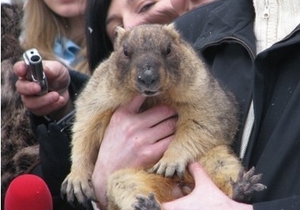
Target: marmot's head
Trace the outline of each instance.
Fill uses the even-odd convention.
[[[182,64],[183,56],[187,55],[183,53],[183,49],[187,44],[180,38],[180,34],[175,30],[173,25],[155,25],[143,25],[135,27],[131,29],[125,30],[119,27],[116,31],[117,35],[115,42],[115,49],[114,53],[118,74],[118,79],[124,84],[131,89],[147,96],[153,96],[165,91],[177,85],[181,79],[182,71]]]

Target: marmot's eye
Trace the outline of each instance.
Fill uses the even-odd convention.
[[[123,51],[124,54],[127,58],[129,55],[127,47],[124,46]]]
[[[171,45],[170,43],[167,47],[166,53],[168,56],[171,52]]]

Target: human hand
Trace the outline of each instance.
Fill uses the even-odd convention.
[[[227,196],[217,187],[206,173],[199,163],[195,162],[189,165],[189,170],[195,181],[195,187],[193,191],[188,195],[179,199],[163,204],[163,208],[166,210],[182,210],[186,209],[191,210],[212,210],[210,209],[219,210],[253,210],[252,205],[245,204],[236,202]]]
[[[17,91],[21,96],[25,107],[33,113],[39,116],[45,115],[49,115],[56,112],[64,107],[68,104],[69,100],[69,95],[68,88],[70,80],[68,69],[64,65],[59,62],[55,61],[43,61],[44,72],[45,72],[47,79],[50,92],[44,95],[36,95],[41,91],[41,87],[37,83],[26,80],[26,75],[28,70],[27,66],[24,61],[18,61],[14,66],[14,72],[19,78],[16,83],[16,87]]]
[[[103,141],[102,142],[95,167],[92,177],[92,181],[97,199],[104,206],[106,205],[105,194],[108,178],[114,171],[125,168],[134,168],[149,167],[158,161],[166,150],[174,135],[177,118],[169,118],[176,115],[175,111],[168,107],[161,105],[152,108],[140,113],[138,111],[146,98],[142,96],[137,96],[128,104],[116,110],[112,117],[110,122],[105,132]]]

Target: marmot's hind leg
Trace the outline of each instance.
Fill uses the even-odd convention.
[[[160,203],[170,201],[183,196],[180,188],[176,182],[172,179],[161,176],[156,174],[152,174],[142,170],[126,169],[115,172],[109,179],[108,184],[108,190],[107,194],[109,206],[109,209],[134,210],[150,209],[157,210],[161,209]]]
[[[199,160],[199,161],[205,170],[217,186],[227,195],[231,198],[237,201],[247,201],[251,196],[254,191],[260,191],[265,189],[266,187],[259,183],[261,176],[260,174],[256,175],[254,173],[254,169],[252,169],[247,172],[246,173],[238,157],[231,151],[230,147],[225,145],[221,145],[213,148],[203,155]]]

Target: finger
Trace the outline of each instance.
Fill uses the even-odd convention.
[[[153,152],[157,155],[158,155],[159,160],[163,155],[164,153],[167,149],[169,145],[174,138],[174,135],[171,135],[167,137],[163,139],[162,139],[154,144],[151,145],[150,149],[154,151]]]
[[[163,105],[157,105],[159,106],[155,106],[137,115],[137,117],[139,117],[140,122],[144,124],[149,127],[155,126],[161,122],[175,115],[176,115],[176,111],[167,106]]]
[[[132,101],[126,105],[122,107],[124,108],[123,109],[127,110],[131,113],[138,113],[139,110],[144,101],[145,101],[146,97],[141,95],[137,95],[139,96],[134,97]]]
[[[53,80],[58,78],[63,77],[67,74],[68,74],[68,70],[62,63],[55,61],[44,61],[44,70],[46,75],[49,80]]]
[[[41,96],[25,96],[27,95],[22,96],[22,100],[26,107],[31,108],[29,109],[35,110],[40,109],[50,104],[52,104],[58,101],[59,99],[59,95],[55,92],[50,92],[46,94]]]
[[[141,156],[140,160],[141,160],[144,158],[143,164],[142,162],[143,167],[148,168],[150,168],[161,159],[163,155],[167,149],[169,145],[174,138],[174,135],[171,135],[151,145],[147,145],[147,146],[142,148],[140,151]]]
[[[47,77],[48,82],[49,86],[52,90],[59,90],[69,86],[70,80],[69,72],[67,68],[61,63],[56,61],[45,61],[44,64],[44,70]]]
[[[32,112],[37,115],[46,115],[64,106],[66,102],[64,98],[60,96],[59,95],[57,92],[50,92],[42,96],[22,96],[22,100],[26,108],[30,110]]]
[[[41,109],[36,110],[38,111],[32,112],[34,113],[38,116],[48,115],[55,112],[56,111],[62,108],[66,103],[64,98],[63,97],[59,97],[59,99],[55,102],[51,104],[46,105],[46,106]]]
[[[27,73],[27,66],[24,61],[19,61],[15,63],[13,67],[14,72],[18,77],[25,78]]]
[[[15,84],[17,92],[21,95],[30,96],[32,96],[38,94],[41,90],[41,89],[40,85],[34,82],[31,82],[23,78],[20,78]]]
[[[176,129],[177,118],[170,118],[166,120],[165,120],[158,124],[150,128],[145,132],[151,142],[149,143],[154,143],[171,135],[175,133]]]

